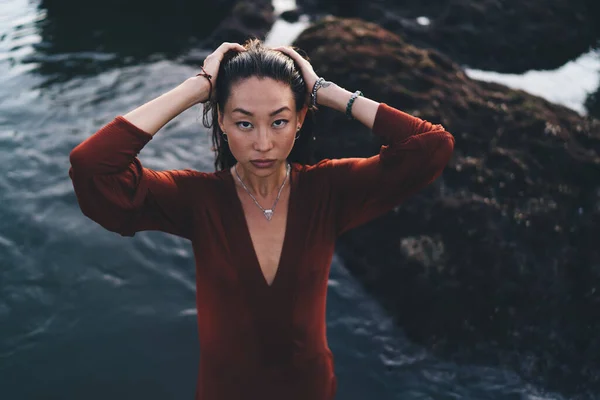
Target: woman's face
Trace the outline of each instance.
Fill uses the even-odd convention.
[[[233,85],[228,99],[223,110],[219,110],[219,124],[222,131],[226,133],[229,147],[236,160],[246,168],[258,175],[269,175],[281,167],[281,163],[285,162],[293,147],[297,130],[302,124],[307,111],[306,107],[297,113],[292,90],[289,85],[269,78],[250,77]],[[270,168],[257,168],[251,161],[266,159],[275,161]]]

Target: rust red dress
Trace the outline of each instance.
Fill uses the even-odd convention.
[[[441,174],[453,151],[454,139],[441,125],[435,125],[381,103],[378,109],[372,131],[386,143],[374,157],[366,158],[326,159],[314,165],[292,164],[290,179],[291,188],[286,231],[278,269],[272,285],[268,285],[261,271],[230,169],[209,173],[190,170],[156,171],[143,167],[136,155],[154,137],[118,116],[71,151],[69,173],[82,213],[107,229],[125,236],[133,236],[137,231],[158,230],[190,239],[195,254],[197,318],[201,351],[196,400],[231,400],[242,399],[281,400],[333,400],[336,390],[333,358],[327,342],[325,314],[328,276],[336,239],[342,233],[389,211],[410,195],[429,184]]]

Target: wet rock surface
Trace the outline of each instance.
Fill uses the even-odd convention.
[[[375,23],[406,38],[414,44],[439,50],[448,55],[457,63],[475,68],[514,73],[523,72],[530,69],[555,69],[596,45],[600,35],[600,7],[596,0],[547,0],[531,2],[516,0],[484,0],[480,1],[462,0],[377,0],[369,1],[347,0],[298,0],[298,4],[304,11],[313,15],[333,14],[337,16],[359,18]]]
[[[271,28],[275,20],[274,9],[270,0],[254,0],[250,1],[240,0],[235,3],[230,13],[203,44],[206,47],[212,48],[218,46],[224,42],[234,42],[241,43],[245,42],[247,38],[252,37],[263,39]]]
[[[514,368],[529,380],[581,392],[594,389],[597,394],[600,365],[595,356],[600,350],[600,297],[598,284],[600,275],[600,123],[542,99],[501,85],[471,80],[453,60],[436,51],[417,48],[400,37],[373,24],[355,20],[328,17],[303,32],[294,44],[307,51],[318,74],[351,91],[359,89],[367,96],[443,126],[456,137],[454,156],[441,178],[384,217],[342,236],[338,249],[350,269],[387,308],[413,340],[426,345],[442,355],[471,362],[494,362]],[[335,111],[323,108],[317,115],[317,159],[376,155],[381,143],[363,127]]]
[[[101,2],[79,2],[71,0],[42,0],[39,7],[47,11],[45,19],[40,23],[42,37],[52,45],[52,50],[63,52],[68,51],[84,51],[115,52],[118,56],[143,58],[151,53],[165,52],[170,53],[180,51],[191,44],[190,38],[206,38],[231,11],[236,0],[197,1],[185,0],[174,0],[167,5],[161,2],[147,2],[136,0],[128,1],[108,0]],[[47,46],[40,46],[43,51]]]
[[[121,2],[113,0],[97,3],[86,3],[70,1],[43,0],[39,6],[47,11],[47,16],[40,24],[40,33],[44,42],[37,45],[37,52],[28,61],[40,64],[39,73],[55,76],[48,83],[67,80],[80,75],[94,74],[107,69],[163,59],[171,59],[196,65],[202,62],[207,55],[224,42],[243,42],[250,37],[264,39],[276,19],[271,0],[236,1],[232,0],[203,1],[175,0],[167,6],[160,2],[145,3],[140,1]],[[84,53],[87,57],[80,54],[65,59],[71,53]]]

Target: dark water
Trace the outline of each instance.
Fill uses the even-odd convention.
[[[40,35],[40,26],[47,17],[36,1],[0,0],[0,229],[0,398],[4,400],[105,398],[192,399],[195,387],[199,348],[196,335],[193,255],[189,242],[157,232],[138,233],[132,240],[103,230],[80,214],[68,175],[68,155],[71,149],[115,116],[125,113],[175,86],[196,71],[161,54],[122,64],[114,53],[81,49],[74,53],[56,51],[53,43]],[[338,259],[333,260],[328,302],[328,332],[339,381],[338,398],[348,400],[368,399],[564,399],[559,395],[527,384],[511,371],[479,365],[461,365],[438,359],[405,338],[403,334],[364,292]],[[155,169],[188,168],[211,171],[212,161],[207,132],[201,128],[199,107],[183,113],[164,128],[139,155],[145,165]]]

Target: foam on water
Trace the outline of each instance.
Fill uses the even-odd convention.
[[[587,113],[584,104],[587,96],[598,89],[600,81],[600,51],[592,50],[556,69],[543,71],[533,70],[520,74],[507,74],[468,68],[464,69],[468,76],[474,79],[500,83],[515,89],[520,89],[541,97],[551,102],[561,104],[574,110],[583,115]]]

